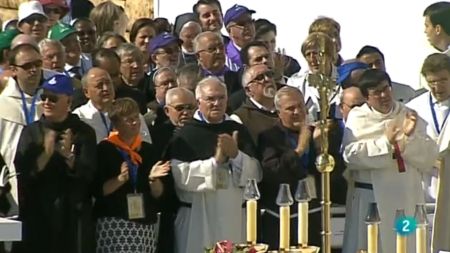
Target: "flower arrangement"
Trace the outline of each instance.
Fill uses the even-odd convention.
[[[213,247],[205,250],[205,253],[262,253],[267,251],[267,245],[263,244],[259,244],[251,246],[252,245],[240,244],[234,244],[230,241],[229,240],[226,240],[218,242]]]

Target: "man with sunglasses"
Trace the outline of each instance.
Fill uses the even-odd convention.
[[[380,225],[380,252],[395,252],[395,233],[392,227],[395,221],[395,214],[397,209],[404,209],[406,214],[413,214],[417,203],[424,203],[425,192],[422,186],[422,174],[429,172],[436,160],[438,148],[435,141],[426,134],[426,122],[416,112],[409,109],[401,103],[394,100],[391,89],[391,81],[389,76],[386,72],[376,69],[369,69],[364,72],[360,80],[359,85],[361,92],[367,101],[363,106],[355,107],[350,111],[345,126],[343,141],[343,157],[347,164],[349,195],[351,201],[347,202],[346,221],[344,237],[343,252],[354,252],[366,246],[367,241],[367,227],[365,220],[370,202],[376,202],[383,221]],[[414,241],[410,240],[407,246],[407,252],[414,252]]]
[[[66,3],[65,0],[39,0],[39,1],[43,7],[43,9],[48,18],[48,23],[49,27],[51,27],[61,20],[69,11],[69,8]]]
[[[237,122],[242,124],[247,127],[255,144],[257,145],[257,139],[259,134],[273,125],[278,118],[275,108],[274,99],[277,88],[273,77],[273,73],[266,64],[258,64],[245,69],[243,73],[242,83],[247,97],[242,105],[230,117]]]
[[[23,225],[22,241],[15,244],[13,249],[17,248],[17,252],[27,252],[31,250],[38,252],[95,252],[95,244],[92,213],[92,197],[91,186],[96,168],[96,144],[94,130],[88,125],[82,122],[79,117],[69,112],[74,89],[68,76],[58,74],[46,81],[42,86],[41,102],[44,115],[37,121],[25,127],[21,134],[16,153],[14,163],[20,176],[18,180],[20,200],[21,201],[19,217]]]
[[[251,10],[244,6],[235,4],[229,9],[226,12],[223,19],[226,29],[230,36],[230,41],[226,46],[226,53],[231,63],[235,64],[239,67],[243,66],[242,62],[240,58],[240,50],[248,43],[254,40],[255,36],[255,28],[254,23],[252,18],[252,14],[257,13],[253,10]]]
[[[34,38],[36,42],[38,42],[46,37],[49,27],[48,22],[48,18],[43,9],[42,5],[37,1],[30,1],[28,2],[24,2],[19,5],[18,14],[18,28],[22,33],[30,35]]]

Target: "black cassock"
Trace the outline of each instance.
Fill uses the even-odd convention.
[[[95,227],[93,223],[91,185],[96,167],[96,139],[94,130],[89,126],[81,121],[76,115],[69,114],[68,118],[60,123],[52,123],[43,118],[25,127],[20,138],[15,159],[15,164],[18,175],[19,209],[19,218],[22,222],[22,241],[14,245],[13,252],[43,252],[50,253],[95,252]],[[73,141],[75,158],[74,168],[70,169],[66,163],[65,158],[56,151],[51,157],[43,171],[37,172],[37,158],[45,150],[43,145],[45,131],[51,129],[61,133],[69,127],[74,135]]]

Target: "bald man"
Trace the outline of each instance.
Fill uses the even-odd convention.
[[[344,121],[346,121],[349,113],[354,107],[363,105],[366,101],[358,87],[351,87],[344,89],[341,95],[341,102],[339,106],[341,112],[343,116]]]
[[[74,110],[73,113],[78,115],[80,119],[89,125],[95,130],[97,142],[98,143],[105,138],[109,136],[110,131],[112,131],[113,127],[107,115],[107,112],[115,99],[115,92],[110,75],[105,70],[95,67],[89,70],[86,75],[84,75],[81,81],[84,95],[89,99],[87,103]],[[140,115],[141,123],[141,135],[144,141],[151,143],[150,134],[142,115]]]

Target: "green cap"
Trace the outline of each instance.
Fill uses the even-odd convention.
[[[11,47],[11,43],[14,38],[20,33],[17,29],[8,29],[8,30],[1,32],[0,33],[0,51],[5,49],[9,49]]]
[[[72,26],[65,24],[61,22],[57,22],[54,26],[52,26],[48,34],[48,38],[54,40],[60,41],[66,37],[76,32],[76,31]]]

